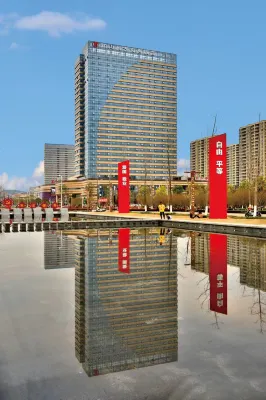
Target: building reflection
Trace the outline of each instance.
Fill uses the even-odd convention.
[[[209,256],[210,250],[209,239],[209,235],[204,233],[192,232],[190,233],[191,247],[191,268],[197,271],[209,274]]]
[[[228,240],[229,245],[227,246],[230,248],[228,254],[228,264],[236,266],[240,268],[240,283],[247,286],[265,291],[266,291],[266,240],[254,238],[236,237],[233,239],[231,236]]]
[[[227,264],[240,268],[240,283],[249,287],[266,291],[266,240],[261,239],[236,236],[231,236],[227,235]],[[209,274],[210,268],[210,235],[205,233],[191,232],[189,237],[191,253],[191,268],[197,271]]]
[[[75,267],[75,237],[62,235],[62,233],[55,233],[51,231],[44,231],[44,268],[47,269],[72,268]]]
[[[162,232],[151,230],[130,230],[130,251],[121,250],[126,254],[130,254],[126,271],[121,270],[118,254],[119,250],[119,243],[118,238],[122,240],[123,232],[113,231],[90,231],[85,238],[81,238],[76,244],[75,292],[75,345],[76,355],[89,377],[102,374],[176,361],[178,348],[177,311],[177,252],[176,239],[168,232],[164,232],[163,246],[160,243]]]

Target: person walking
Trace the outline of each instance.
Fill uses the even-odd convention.
[[[161,201],[158,207],[159,209],[160,217],[161,219],[165,219],[165,206]]]

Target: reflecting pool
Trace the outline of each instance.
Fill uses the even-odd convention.
[[[64,400],[81,399],[101,400],[110,399],[172,400],[179,399],[266,399],[266,241],[243,237],[180,231],[156,228],[146,229],[126,229],[122,228],[82,231],[9,233],[0,235],[0,312],[1,316],[0,343],[0,399],[60,399]]]

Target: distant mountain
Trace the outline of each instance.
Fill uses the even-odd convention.
[[[12,195],[18,193],[27,193],[25,191],[15,190],[4,190],[4,192],[10,195]]]

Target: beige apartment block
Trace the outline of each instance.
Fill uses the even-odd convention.
[[[209,173],[209,137],[205,137],[205,138],[195,140],[190,143],[190,166],[191,170],[198,171],[200,177],[204,178],[208,177]]]
[[[227,147],[227,183],[236,187],[239,186],[239,144],[232,144]]]
[[[256,176],[266,176],[266,121],[264,120],[240,128],[239,131],[239,183],[246,181],[252,180]]]
[[[190,143],[190,169],[199,172],[198,175],[200,177],[208,178],[209,174],[209,136],[204,138],[195,140]],[[227,147],[227,183],[235,186],[239,185],[239,144],[234,144]]]

